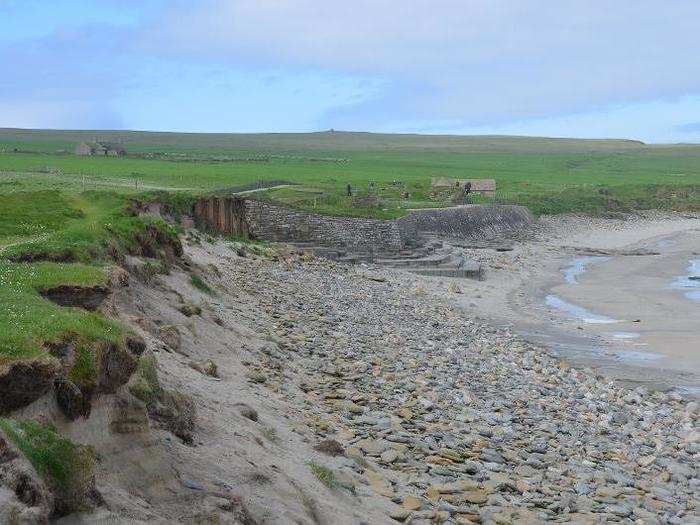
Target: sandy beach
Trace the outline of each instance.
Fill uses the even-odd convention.
[[[508,327],[530,341],[548,346],[570,362],[592,368],[602,374],[622,381],[665,390],[674,390],[692,397],[700,396],[700,305],[688,277],[694,271],[691,263],[700,257],[700,219],[690,216],[651,215],[630,220],[595,219],[572,217],[541,220],[533,237],[515,243],[512,251],[502,252],[480,249],[464,249],[466,257],[481,261],[488,271],[486,281],[465,284],[461,295],[456,295],[459,305],[476,315]]]

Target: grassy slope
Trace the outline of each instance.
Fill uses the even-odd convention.
[[[698,209],[700,205],[700,146],[647,146],[635,141],[551,139],[519,137],[472,137],[368,134],[364,133],[270,134],[255,135],[181,134],[126,132],[68,132],[0,130],[0,173],[0,190],[56,188],[71,192],[81,191],[83,175],[89,188],[109,187],[120,192],[136,191],[137,187],[178,188],[193,192],[239,186],[261,180],[286,180],[302,186],[271,191],[269,197],[297,206],[326,213],[391,217],[401,215],[404,208],[446,205],[450,195],[431,195],[430,177],[496,178],[499,201],[525,204],[537,212],[584,211],[591,213],[638,208]],[[57,154],[57,150],[71,151],[77,140],[95,137],[123,141],[129,153],[160,152],[167,155],[154,158],[81,158],[68,154]],[[359,195],[367,194],[372,180],[382,202],[379,208],[357,209],[352,199],[343,198],[348,182]],[[262,155],[265,161],[239,160]],[[14,148],[35,153],[7,153]],[[391,186],[392,180],[400,180],[405,186]],[[409,191],[409,199],[401,198],[401,191]]]
[[[17,148],[24,151],[54,152],[58,150],[72,152],[77,141],[104,140],[123,143],[130,152],[169,151],[200,151],[225,152],[238,151],[288,153],[293,152],[386,151],[421,151],[432,150],[458,152],[495,151],[523,152],[542,151],[552,152],[606,150],[615,151],[643,148],[643,144],[637,141],[623,140],[602,140],[556,139],[532,137],[433,135],[399,134],[381,134],[358,132],[284,133],[241,134],[140,132],[136,131],[72,131],[0,129],[0,142],[6,150]]]
[[[77,264],[39,263],[31,264],[0,261],[0,360],[37,357],[45,352],[42,343],[48,341],[57,341],[74,337],[86,345],[102,340],[116,342],[123,332],[118,326],[99,315],[81,310],[60,307],[42,297],[38,291],[61,285],[89,286],[106,284],[107,277],[105,269]]]
[[[160,220],[135,216],[128,211],[129,201],[124,195],[100,192],[67,195],[56,192],[37,191],[12,193],[0,197],[0,232],[13,239],[19,231],[25,236],[19,241],[3,247],[0,236],[0,361],[35,358],[46,355],[48,343],[72,341],[77,347],[77,360],[69,375],[77,383],[89,386],[97,374],[95,356],[105,344],[122,344],[125,332],[119,325],[99,314],[76,308],[60,307],[41,296],[40,291],[62,285],[77,286],[107,285],[107,269],[112,256],[126,252],[135,253],[141,246],[136,238],[150,228],[163,233],[163,238],[173,235],[174,231]]]

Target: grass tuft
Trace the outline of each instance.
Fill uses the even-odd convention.
[[[130,382],[129,389],[133,395],[147,404],[152,403],[162,392],[158,378],[156,357],[152,355],[145,355],[140,357],[138,364],[137,370]]]
[[[279,442],[279,438],[278,433],[276,429],[272,427],[265,427],[262,429],[262,433],[265,438],[272,443],[277,443]]]
[[[200,276],[192,274],[190,280],[192,285],[197,289],[209,295],[214,295],[214,291]]]
[[[87,504],[86,499],[92,484],[92,474],[95,462],[95,455],[91,448],[75,444],[58,434],[55,428],[27,420],[19,421],[0,418],[0,428],[12,442],[32,464],[38,473],[51,487],[57,498],[56,504],[60,512],[65,513],[83,508]]]
[[[309,467],[312,472],[316,477],[320,481],[329,488],[332,489],[336,488],[338,485],[334,472],[330,469],[326,467],[313,462],[309,462]]]

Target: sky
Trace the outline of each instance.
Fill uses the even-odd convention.
[[[124,129],[207,132],[299,132],[325,129],[444,134],[505,134],[599,138],[629,138],[653,142],[700,142],[700,0],[209,0],[0,0],[0,127],[76,129]]]

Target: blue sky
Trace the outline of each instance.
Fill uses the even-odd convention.
[[[700,39],[696,37],[700,8],[698,0],[557,0],[353,0],[103,0],[0,0],[0,127],[19,127],[233,132],[321,130],[330,128],[390,132],[509,134],[587,137],[628,137],[653,142],[700,142]]]

